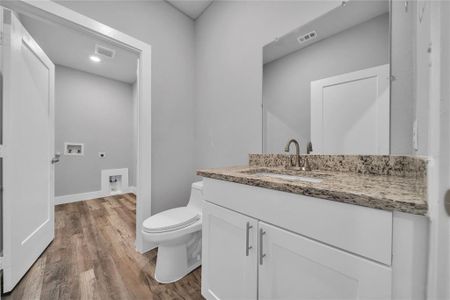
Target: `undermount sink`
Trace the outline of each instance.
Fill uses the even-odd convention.
[[[266,172],[260,172],[253,174],[257,176],[262,176],[275,178],[284,180],[295,181],[301,181],[313,183],[318,183],[322,182],[322,179],[308,177],[302,176],[291,175],[274,173]]]

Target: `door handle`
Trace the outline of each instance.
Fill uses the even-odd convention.
[[[259,232],[260,235],[259,240],[259,247],[260,253],[259,258],[260,262],[259,260],[260,265],[263,265],[263,260],[266,255],[265,253],[264,255],[263,244],[263,236],[267,233],[261,228]]]
[[[445,195],[444,204],[445,209],[448,216],[450,216],[450,190],[448,190]]]
[[[252,249],[252,246],[249,245],[249,241],[250,229],[254,227],[251,224],[250,226],[250,222],[247,222],[246,225],[246,256],[249,256],[249,250]]]
[[[55,156],[52,158],[51,163],[54,164],[58,163],[60,160],[61,154],[59,153],[55,153]]]

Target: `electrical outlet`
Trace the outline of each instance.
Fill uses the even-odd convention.
[[[413,147],[415,151],[418,151],[418,123],[416,119],[413,124]]]
[[[98,157],[101,158],[105,158],[106,157],[106,153],[104,152],[98,152]]]

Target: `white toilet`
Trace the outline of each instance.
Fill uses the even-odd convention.
[[[190,199],[187,206],[171,209],[154,215],[146,219],[143,223],[143,227],[142,232],[145,240],[158,244],[158,250],[155,274],[155,279],[161,283],[168,283],[177,281],[189,273],[201,264],[201,255],[202,201],[203,182],[199,181],[192,184]]]

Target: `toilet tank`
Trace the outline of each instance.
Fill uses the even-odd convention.
[[[202,209],[203,191],[203,181],[198,181],[200,182],[196,182],[192,183],[191,189],[191,193],[189,202],[187,206],[200,211],[200,213]]]

